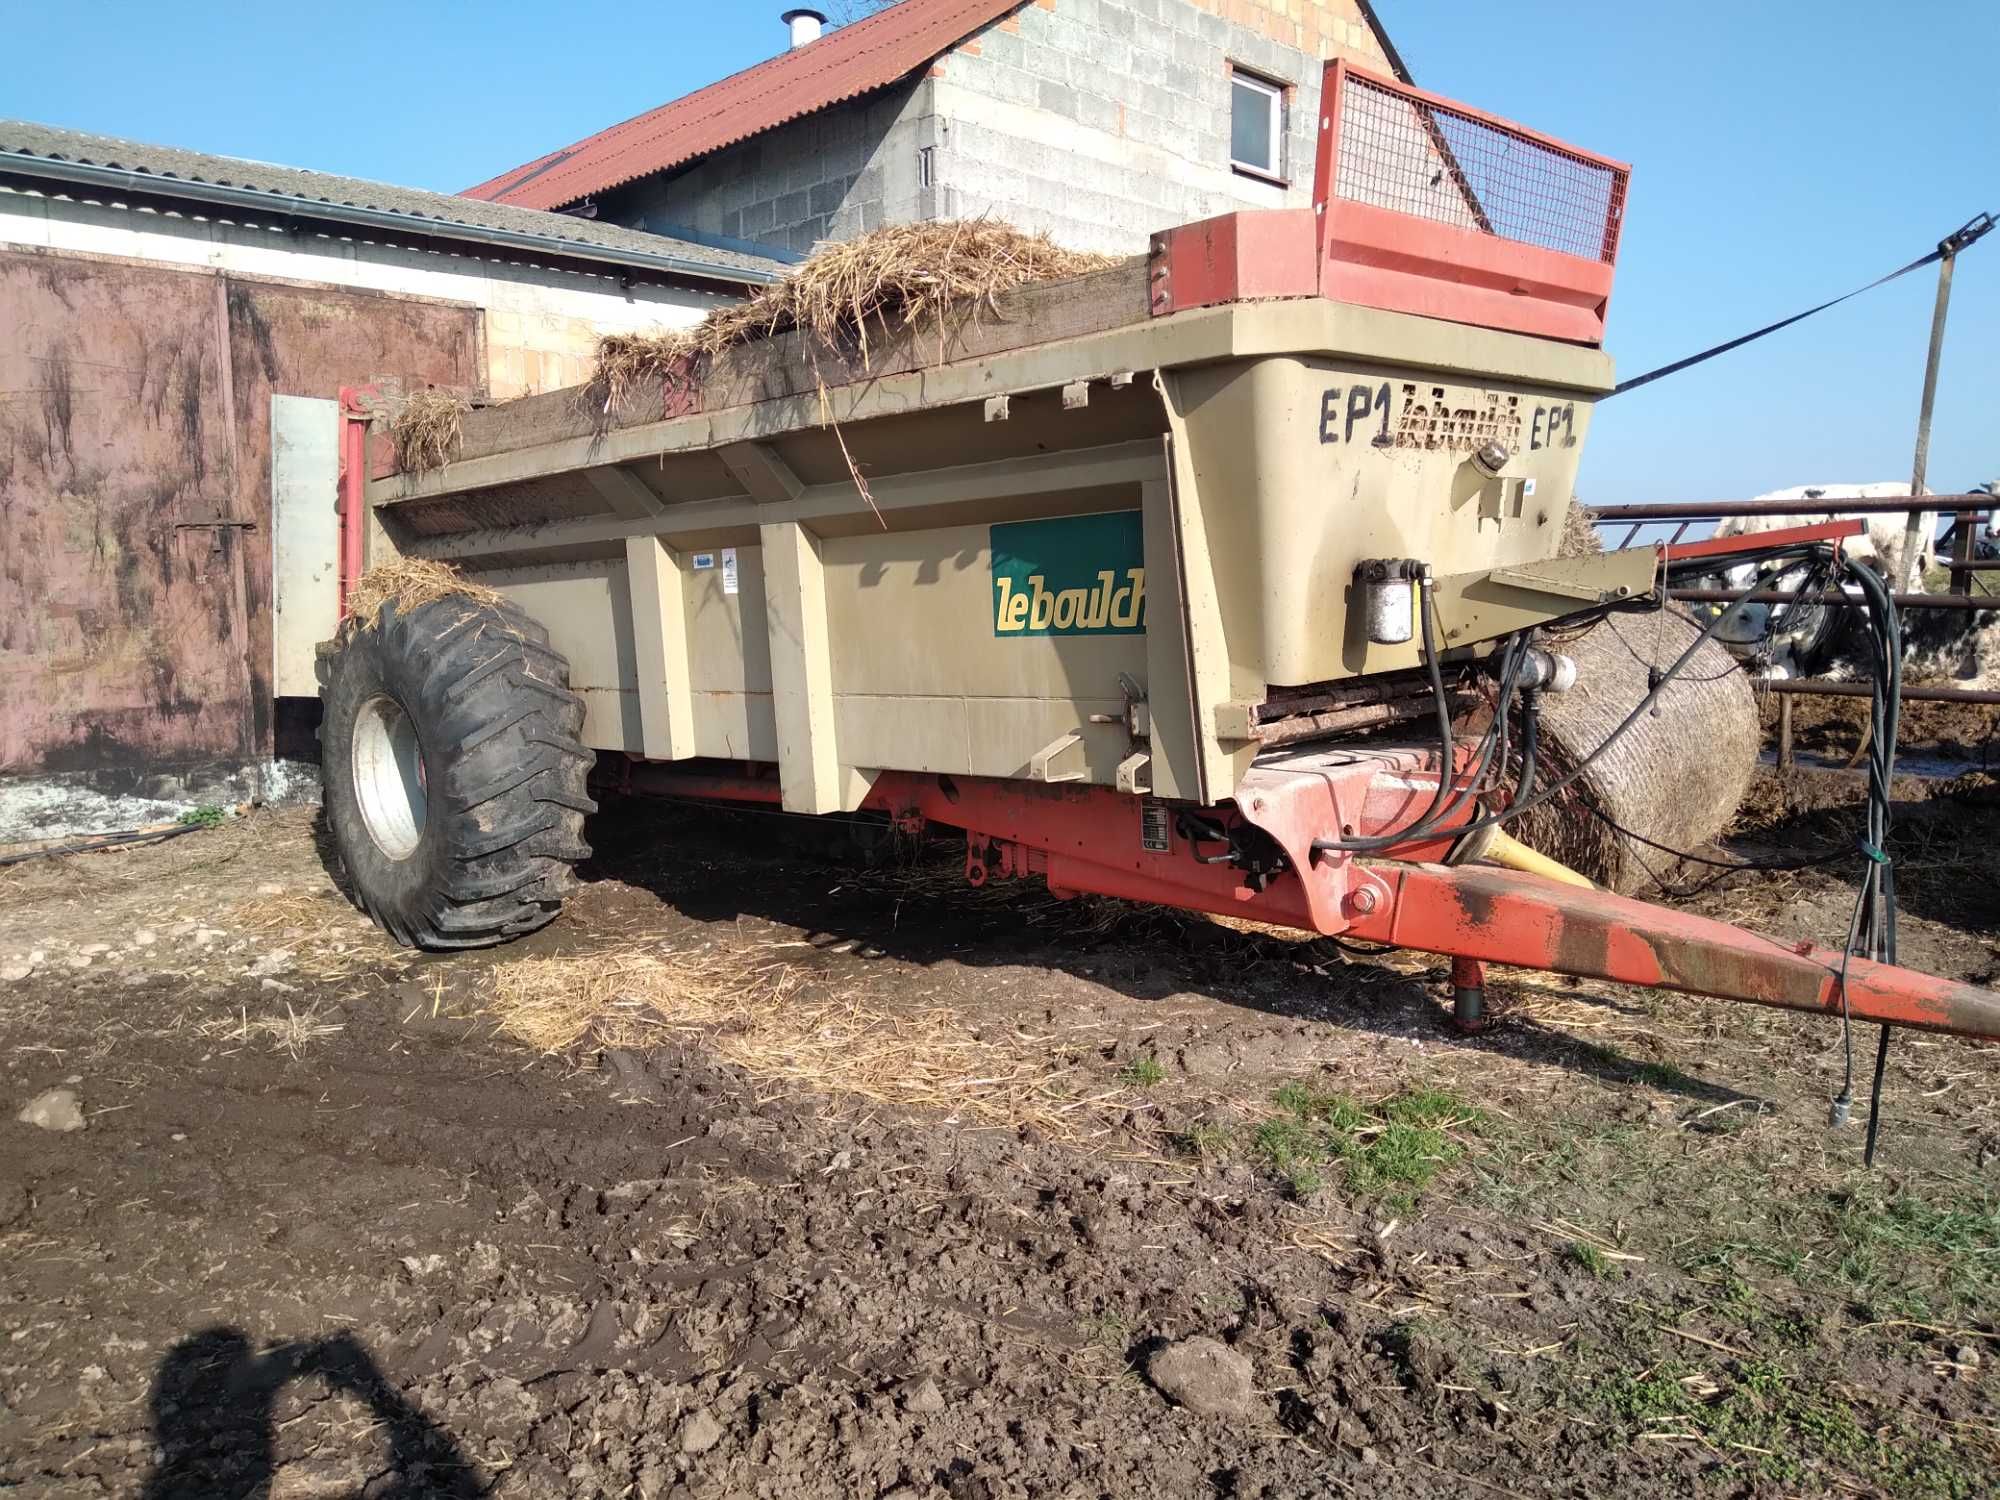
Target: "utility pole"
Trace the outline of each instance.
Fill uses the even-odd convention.
[[[1924,495],[1933,410],[1956,255],[1989,232],[1996,222],[1990,213],[1979,215],[1939,243],[1939,274],[1918,423],[1910,493],[1914,496]],[[1912,592],[1917,578],[1924,511],[1914,510],[1908,514],[1903,545],[1901,575],[1897,585],[1898,592]]]

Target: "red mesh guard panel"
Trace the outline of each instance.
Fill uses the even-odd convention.
[[[1367,204],[1445,225],[1607,263],[1615,262],[1628,174],[1623,166],[1575,151],[1507,122],[1348,70],[1341,70],[1334,190],[1337,199]]]

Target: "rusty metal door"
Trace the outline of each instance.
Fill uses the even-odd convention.
[[[128,775],[247,754],[251,750],[244,530],[241,512],[219,278],[105,260],[87,260],[31,251],[0,253],[0,631],[0,772],[110,771]]]
[[[466,305],[50,251],[0,250],[0,777],[76,772],[138,789],[191,767],[263,759],[272,749],[269,409],[273,393],[331,397],[341,385],[386,376],[463,388],[478,383],[478,310]]]

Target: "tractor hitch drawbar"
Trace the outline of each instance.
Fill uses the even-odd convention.
[[[1316,840],[1386,834],[1411,825],[1433,802],[1437,781],[1434,752],[1389,746],[1280,753],[1246,773],[1236,802],[1177,820],[1210,832],[1235,830],[1226,847],[1250,847],[1245,824],[1262,831],[1265,854],[1251,870],[1205,857],[1223,844],[1195,846],[1158,803],[1103,787],[883,772],[862,805],[907,826],[941,824],[965,831],[972,879],[1040,877],[1059,895],[1094,894],[1198,910],[1439,954],[1453,959],[1454,1012],[1465,1030],[1485,1023],[1483,964],[1494,963],[1985,1039],[2000,1039],[2000,994],[1804,942],[1786,942],[1709,918],[1516,869],[1443,863],[1454,841],[1449,825],[1382,858],[1313,853]],[[775,797],[772,779],[632,766],[624,778],[632,790],[767,802]]]

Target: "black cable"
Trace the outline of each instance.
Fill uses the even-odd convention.
[[[83,842],[73,842],[0,857],[0,867],[6,867],[40,858],[55,857],[139,846],[150,843],[165,841],[205,829],[208,825],[201,823],[188,823],[165,828],[126,830],[94,836]]]
[[[1455,763],[1455,745],[1449,700],[1444,684],[1434,622],[1436,611],[1432,580],[1426,575],[1417,579],[1418,601],[1424,660],[1435,708],[1443,767],[1431,805],[1411,826],[1421,828],[1430,825],[1443,811],[1455,788],[1451,769]],[[1408,841],[1407,834],[1360,838],[1352,841],[1352,847],[1375,851]],[[1316,841],[1313,851],[1316,856],[1321,849]]]
[[[1855,290],[1731,340],[1619,383],[1603,400],[1650,383],[1748,344],[1935,262],[1974,243],[1994,226],[1991,214],[1980,214],[1944,239],[1931,252]]]
[[[1457,838],[1511,821],[1548,802],[1579,780],[1601,756],[1648,712],[1668,685],[1675,680],[1700,648],[1712,638],[1729,611],[1757,590],[1755,583],[1732,600],[1707,625],[1619,725],[1593,750],[1565,775],[1549,785],[1534,800],[1520,802],[1502,811],[1448,830]],[[1368,840],[1316,839],[1312,846],[1314,854],[1336,852],[1370,852],[1411,842],[1410,832],[1405,831]]]
[[[1684,676],[1682,680],[1691,685],[1706,684],[1749,672],[1751,664],[1747,659],[1733,658],[1729,667],[1720,672],[1703,677]],[[1640,653],[1618,629],[1615,623],[1607,617],[1603,622],[1610,631],[1611,636],[1635,662],[1650,672],[1654,670],[1654,663]],[[1703,622],[1690,612],[1670,605],[1664,605],[1667,612],[1693,626],[1699,627]],[[1726,614],[1729,607],[1717,606],[1720,613]]]
[[[1896,741],[1899,729],[1902,647],[1899,617],[1887,583],[1868,567],[1849,562],[1848,569],[1865,601],[1871,664],[1871,743],[1869,748],[1868,805],[1861,848],[1866,861],[1837,978],[1843,1027],[1844,1085],[1830,1106],[1830,1122],[1843,1125],[1851,1112],[1853,1075],[1852,1017],[1847,988],[1849,962],[1864,941],[1870,958],[1893,963],[1895,948],[1894,871],[1887,851]],[[1887,1035],[1878,1041],[1877,1063],[1863,1162],[1871,1166],[1879,1131],[1881,1081],[1887,1065]]]
[[[1856,907],[1865,912],[1870,957],[1891,964],[1895,963],[1896,933],[1894,870],[1887,847],[1891,820],[1895,752],[1900,724],[1902,644],[1899,616],[1887,582],[1863,565],[1849,565],[1868,603],[1869,637],[1875,658],[1871,698],[1873,737],[1869,758],[1868,864]],[[1886,1026],[1878,1041],[1876,1073],[1871,1091],[1870,1115],[1863,1162],[1871,1167],[1879,1135],[1881,1083],[1886,1070],[1888,1043]]]
[[[1884,1023],[1880,1028],[1870,1098],[1870,1105],[1864,1147],[1864,1166],[1873,1167],[1879,1135],[1881,1098],[1891,1039],[1892,1028]]]
[[[1666,845],[1626,828],[1587,799],[1583,804],[1585,811],[1624,838],[1684,861],[1721,870],[1781,872],[1812,868],[1850,858],[1855,853],[1851,846],[1793,859],[1766,861],[1726,861],[1700,855]]]
[[[1429,837],[1457,836],[1460,830],[1447,822],[1484,789],[1489,773],[1498,768],[1504,775],[1505,753],[1498,748],[1507,741],[1510,707],[1529,653],[1527,632],[1517,632],[1508,637],[1504,646],[1493,720],[1483,734],[1479,748],[1462,781],[1456,774],[1456,749],[1449,730],[1448,711],[1440,717],[1441,755],[1438,789],[1430,806],[1420,817],[1394,834],[1353,839],[1342,847],[1366,846],[1376,850],[1423,841]],[[1426,613],[1424,634],[1427,658],[1436,659],[1432,614]],[[1315,857],[1322,852],[1327,841],[1317,841],[1313,847]]]
[[[1539,749],[1540,697],[1538,689],[1524,695],[1522,709],[1521,766],[1514,794],[1509,803],[1510,807],[1523,803],[1532,796],[1537,767],[1537,758]]]

